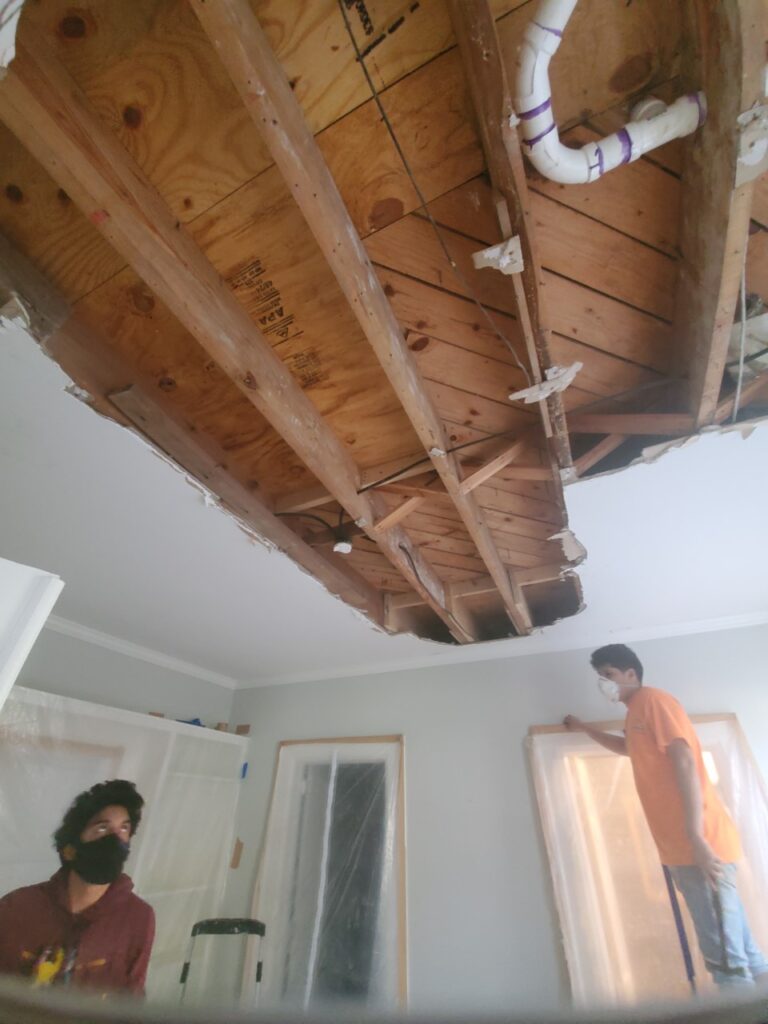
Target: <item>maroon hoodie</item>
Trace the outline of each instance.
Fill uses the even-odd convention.
[[[68,869],[62,867],[49,881],[13,890],[0,900],[0,973],[28,976],[38,984],[69,983],[103,992],[119,990],[143,995],[146,975],[155,931],[154,910],[133,892],[133,882],[123,873],[95,904],[78,914],[73,914],[68,907]]]

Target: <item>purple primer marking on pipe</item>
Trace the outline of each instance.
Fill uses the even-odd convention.
[[[551,28],[534,21],[533,24],[535,25],[544,31],[552,34],[557,37],[562,39],[563,35],[562,31]]]
[[[519,116],[522,120],[529,120],[539,115],[551,107],[551,96],[538,106],[527,111],[520,113]]]
[[[524,138],[523,144],[531,148],[532,148],[547,135],[556,128],[554,121],[548,128],[532,139],[528,140]]]
[[[632,155],[632,144],[630,135],[624,127],[617,132],[617,137],[620,141],[622,150],[622,158],[619,164],[624,164],[630,162]]]
[[[706,111],[702,103],[698,91],[687,96],[688,99],[696,104],[698,109],[698,117],[697,128],[702,126],[706,119]]]

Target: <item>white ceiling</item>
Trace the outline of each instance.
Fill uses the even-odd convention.
[[[495,658],[768,620],[768,550],[765,515],[768,504],[768,427],[762,425],[746,441],[736,432],[710,435],[664,456],[660,461],[571,486],[567,492],[572,528],[590,553],[581,570],[587,610],[533,637],[462,648],[445,647],[406,636],[389,637],[376,631],[282,556],[250,540],[227,515],[212,506],[175,470],[130,433],[101,418],[64,390],[68,379],[20,330],[0,331],[0,555],[59,574],[67,584],[56,608],[56,627],[111,644],[114,638],[143,648],[143,656],[182,660],[190,673],[241,685],[329,677],[413,666]]]

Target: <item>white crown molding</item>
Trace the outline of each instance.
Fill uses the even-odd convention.
[[[333,670],[319,670],[282,675],[274,675],[248,682],[242,681],[237,684],[238,689],[255,689],[276,685],[328,681],[345,678],[387,674],[393,672],[499,660],[542,654],[589,650],[608,643],[629,643],[745,628],[768,623],[768,610],[738,615],[626,629],[607,629],[592,633],[587,631],[576,640],[571,632],[560,637],[552,634],[551,630],[542,630],[528,637],[446,649],[441,644],[436,654],[384,664],[379,662],[352,666],[343,666]]]
[[[237,689],[242,685],[234,678],[205,669],[199,666],[114,636],[55,615],[50,615],[44,627],[56,633],[89,643],[123,655],[183,674],[196,679],[232,690]]]

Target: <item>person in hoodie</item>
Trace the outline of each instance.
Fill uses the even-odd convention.
[[[134,893],[132,880],[122,871],[141,817],[144,801],[131,781],[111,780],[96,785],[74,798],[53,838],[62,867],[47,881],[14,890],[0,899],[0,973],[28,977],[36,987],[53,984],[81,986],[102,994],[121,992],[143,995],[155,929],[154,910]]]

